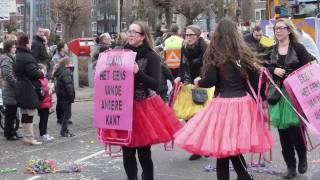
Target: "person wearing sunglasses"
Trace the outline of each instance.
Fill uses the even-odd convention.
[[[268,98],[270,115],[272,124],[278,129],[282,150],[282,154],[287,167],[287,173],[282,177],[288,180],[297,176],[296,165],[295,150],[296,151],[299,159],[298,170],[300,174],[304,174],[308,170],[306,147],[304,143],[301,127],[301,123],[298,116],[280,94],[275,95],[280,92],[275,91],[273,86],[270,87],[270,94]],[[274,26],[274,31],[276,43],[273,47],[270,58],[268,68],[272,75],[273,80],[274,80],[288,99],[290,99],[283,85],[284,79],[291,73],[311,61],[311,57],[304,46],[300,43],[293,24],[290,20],[281,18],[277,20]]]

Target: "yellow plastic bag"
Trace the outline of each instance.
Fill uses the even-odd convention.
[[[274,45],[275,43],[275,42],[274,38],[269,38],[265,36],[262,36],[260,40],[260,44],[264,46],[265,47],[270,47]]]
[[[183,85],[180,91],[177,96],[176,100],[174,104],[173,109],[179,119],[187,120],[191,118],[197,113],[201,110],[203,109],[203,107],[210,103],[213,98],[215,89],[214,87],[210,88],[206,88],[208,95],[208,99],[205,103],[201,105],[197,104],[194,103],[192,99],[192,91],[193,85],[189,84],[187,85]]]

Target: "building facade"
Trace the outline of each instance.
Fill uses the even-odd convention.
[[[36,32],[38,27],[42,26],[43,27],[47,27],[51,29],[52,24],[50,16],[51,18],[50,4],[51,6],[50,0],[25,0],[24,17],[24,32],[28,34],[30,34],[30,36],[34,36]]]
[[[267,18],[267,8],[266,10],[267,4],[267,0],[241,0],[240,4],[241,6],[241,12],[240,19],[241,17],[241,22],[248,25],[249,24],[255,25],[256,24],[261,20],[263,20]]]

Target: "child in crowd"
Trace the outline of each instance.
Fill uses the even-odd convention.
[[[68,131],[68,124],[70,120],[71,116],[71,106],[74,101],[75,97],[75,93],[73,77],[73,65],[71,59],[68,57],[64,57],[57,65],[55,71],[54,70],[55,86],[55,91],[56,93],[58,106],[61,107],[63,117],[62,118],[62,127],[60,133],[62,137],[71,137],[74,135]]]
[[[54,140],[54,137],[50,136],[47,132],[47,127],[49,115],[49,110],[52,106],[52,91],[49,87],[49,82],[47,78],[46,79],[47,70],[45,65],[41,64],[39,64],[40,70],[44,73],[44,77],[40,78],[40,80],[42,88],[44,95],[44,97],[42,101],[39,106],[38,110],[38,114],[40,118],[39,124],[39,128],[40,136],[42,141],[46,142]]]

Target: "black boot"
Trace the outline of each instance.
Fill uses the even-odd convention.
[[[285,162],[287,166],[287,171],[285,175],[282,177],[285,179],[291,179],[295,177],[296,175],[297,177],[296,166],[296,161],[295,157],[290,155],[290,153],[288,153],[282,152]]]
[[[299,157],[298,170],[298,171],[300,174],[304,174],[307,170],[308,169],[307,156],[305,155],[306,156]]]
[[[254,180],[252,176],[250,175],[247,175],[239,177],[238,176],[237,180]]]
[[[201,155],[193,154],[189,157],[189,161],[190,159],[191,161],[200,159],[202,156]]]
[[[296,168],[291,167],[287,169],[287,173],[282,177],[285,179],[291,179],[297,176]]]

